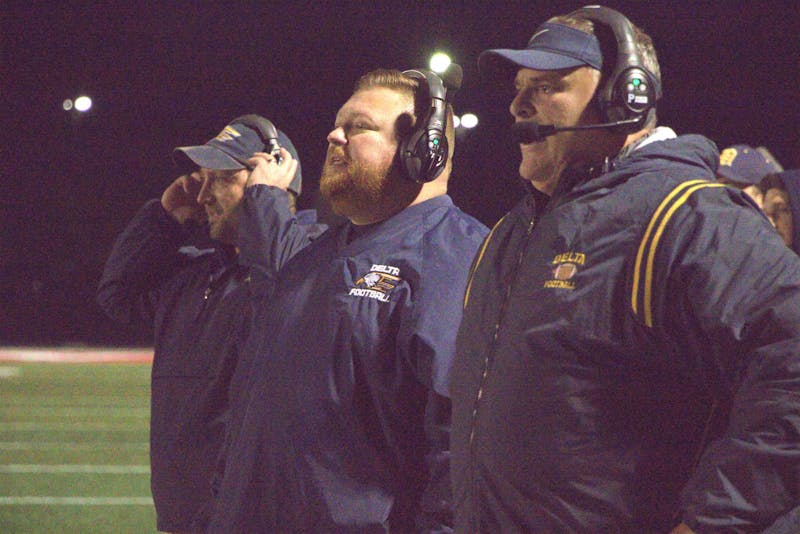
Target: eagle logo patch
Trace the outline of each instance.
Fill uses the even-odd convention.
[[[391,292],[402,280],[399,276],[400,270],[396,267],[385,265],[373,264],[369,272],[360,278],[355,283],[355,287],[350,288],[349,295],[351,296],[372,298],[384,302],[389,302]]]

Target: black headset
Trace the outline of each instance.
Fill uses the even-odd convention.
[[[632,133],[640,130],[650,116],[655,113],[657,99],[661,97],[661,89],[659,81],[645,66],[637,50],[632,23],[621,12],[602,6],[586,6],[569,14],[568,16],[579,16],[608,28],[613,32],[616,43],[616,64],[602,87],[596,91],[602,123],[621,123],[614,126],[621,132]]]
[[[265,146],[265,151],[274,157],[279,165],[283,161],[280,153],[281,147],[278,140],[278,133],[276,128],[271,121],[255,114],[249,114],[238,117],[230,122],[230,124],[238,123],[246,126],[257,132],[261,140]],[[247,167],[251,168],[247,163],[234,158]]]
[[[403,70],[403,74],[419,81],[419,88],[430,101],[430,105],[426,115],[419,117],[413,130],[403,137],[400,142],[399,155],[400,164],[406,176],[411,180],[417,183],[424,183],[432,181],[438,177],[444,169],[447,162],[449,146],[445,133],[446,125],[447,97],[447,89],[441,77],[431,71],[422,69]]]

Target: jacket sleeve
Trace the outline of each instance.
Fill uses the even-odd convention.
[[[286,262],[327,229],[325,225],[309,223],[304,225],[300,217],[291,213],[287,197],[287,192],[275,187],[258,184],[247,188],[240,207],[238,240],[239,254],[239,262],[250,269],[251,275],[263,280],[271,281]]]
[[[709,389],[714,400],[708,416],[727,413],[717,431],[709,430],[709,439],[683,491],[681,508],[682,520],[696,531],[760,531],[791,510],[800,498],[800,259],[785,246],[764,216],[748,204],[738,192],[724,188],[706,188],[691,195],[684,206],[674,211],[674,220],[666,223],[662,241],[664,249],[656,253],[653,313],[655,331],[663,325],[686,360],[678,362],[699,385]]]
[[[125,324],[137,323],[152,324],[160,285],[179,268],[181,261],[178,249],[186,234],[182,227],[166,213],[157,199],[153,199],[143,206],[116,240],[104,268],[98,288],[96,299],[101,308],[115,321]]]
[[[483,240],[488,233],[488,229],[476,222],[459,220],[445,224],[446,229],[429,232],[423,247],[423,264],[416,295],[410,308],[404,312],[399,335],[401,350],[419,382],[427,389],[424,417],[426,449],[425,461],[428,469],[428,479],[421,496],[418,530],[429,532],[447,531],[452,522],[450,475],[450,434],[451,406],[449,390],[449,377],[455,352],[455,338],[461,320],[464,294],[470,265]]]

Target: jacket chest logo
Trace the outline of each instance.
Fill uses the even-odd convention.
[[[578,272],[585,263],[586,258],[584,253],[570,251],[556,255],[551,264],[552,265],[551,272],[552,278],[544,282],[544,288],[566,289],[571,290],[575,289],[575,284],[572,279]]]
[[[369,272],[357,280],[354,285],[349,291],[350,296],[371,298],[387,303],[390,299],[390,293],[402,280],[399,276],[399,268],[393,266],[385,265],[373,264]]]

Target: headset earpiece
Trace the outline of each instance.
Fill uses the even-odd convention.
[[[280,151],[281,147],[278,140],[278,133],[276,128],[271,121],[257,115],[252,114],[237,117],[230,123],[241,123],[257,132],[262,141],[265,146],[265,151],[272,155],[276,159],[277,163],[281,163],[282,159],[280,155]]]
[[[447,162],[449,151],[449,147],[446,135],[447,89],[439,76],[431,71],[422,69],[415,69],[402,72],[407,76],[419,80],[420,91],[427,91],[425,97],[431,102],[426,115],[419,117],[413,130],[401,139],[398,153],[401,167],[408,178],[417,183],[425,183],[436,179],[443,171]]]
[[[655,76],[645,67],[636,47],[633,25],[624,15],[615,10],[600,6],[587,6],[571,13],[570,17],[577,15],[610,29],[614,36],[616,49],[616,63],[602,86],[596,92],[601,115],[601,122],[607,123],[630,120],[636,122],[615,127],[619,132],[632,133],[641,129],[651,115],[655,113],[656,101],[661,95],[660,85]]]

